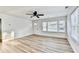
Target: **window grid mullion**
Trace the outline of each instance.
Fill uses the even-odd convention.
[[[48,23],[47,21],[46,27],[46,31],[48,31]]]
[[[59,32],[59,21],[57,19],[57,32]]]

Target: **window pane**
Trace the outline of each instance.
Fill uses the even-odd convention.
[[[60,20],[59,23],[58,27],[59,25],[59,32],[65,32],[65,21],[64,20]]]
[[[77,21],[78,19],[78,24],[77,28],[78,38],[79,36],[79,22],[78,18],[79,19],[79,15],[78,14],[78,17]]]
[[[57,21],[53,21],[55,22],[48,22],[48,31],[58,32],[57,31]]]
[[[79,16],[77,8],[72,14],[71,17],[71,28],[72,26],[71,31],[71,35],[78,43],[79,39],[78,41],[79,35]]]
[[[42,27],[43,25],[43,31],[46,31],[46,28],[47,22],[43,22]]]

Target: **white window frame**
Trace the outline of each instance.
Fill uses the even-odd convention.
[[[50,29],[49,26],[49,24],[52,22],[46,22],[48,23],[47,28],[48,32],[57,32],[58,30],[58,29],[55,31],[48,30]],[[59,22],[57,21],[53,21],[53,23],[55,22]],[[58,27],[56,23],[56,29]]]
[[[66,21],[64,20],[63,20],[65,23],[64,29],[65,29],[63,32],[60,32],[59,29],[59,21],[63,21],[61,20],[56,20],[54,21],[44,21],[41,23],[43,24],[43,22],[47,22],[46,27],[47,30],[45,31],[43,31],[43,25],[42,26],[42,31],[45,32],[57,32],[62,33],[66,33]],[[57,21],[57,31],[48,31],[48,22],[54,22]]]
[[[78,30],[79,24],[76,23],[79,22],[79,13],[78,13],[79,11],[78,10],[79,10],[79,7],[76,10],[74,10],[74,12],[71,14],[71,36],[73,39],[75,39],[76,42],[79,42],[79,32],[78,32],[79,30]],[[75,17],[75,18],[72,18],[72,17]],[[75,20],[75,21],[74,20]],[[74,22],[73,22],[74,21]]]

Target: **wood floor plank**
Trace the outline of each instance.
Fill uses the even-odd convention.
[[[26,36],[21,38],[9,41],[6,42],[2,44],[0,42],[0,53],[73,53],[73,51],[70,45],[69,46],[69,41],[68,43],[67,39],[62,38],[58,38],[48,37],[36,35],[29,35],[31,36]]]

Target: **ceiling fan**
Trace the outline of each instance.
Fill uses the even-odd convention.
[[[39,16],[44,16],[44,14],[38,14],[38,12],[36,11],[32,12],[31,14],[29,13],[25,14],[27,15],[31,15],[31,18],[35,16],[35,17],[40,18]]]

